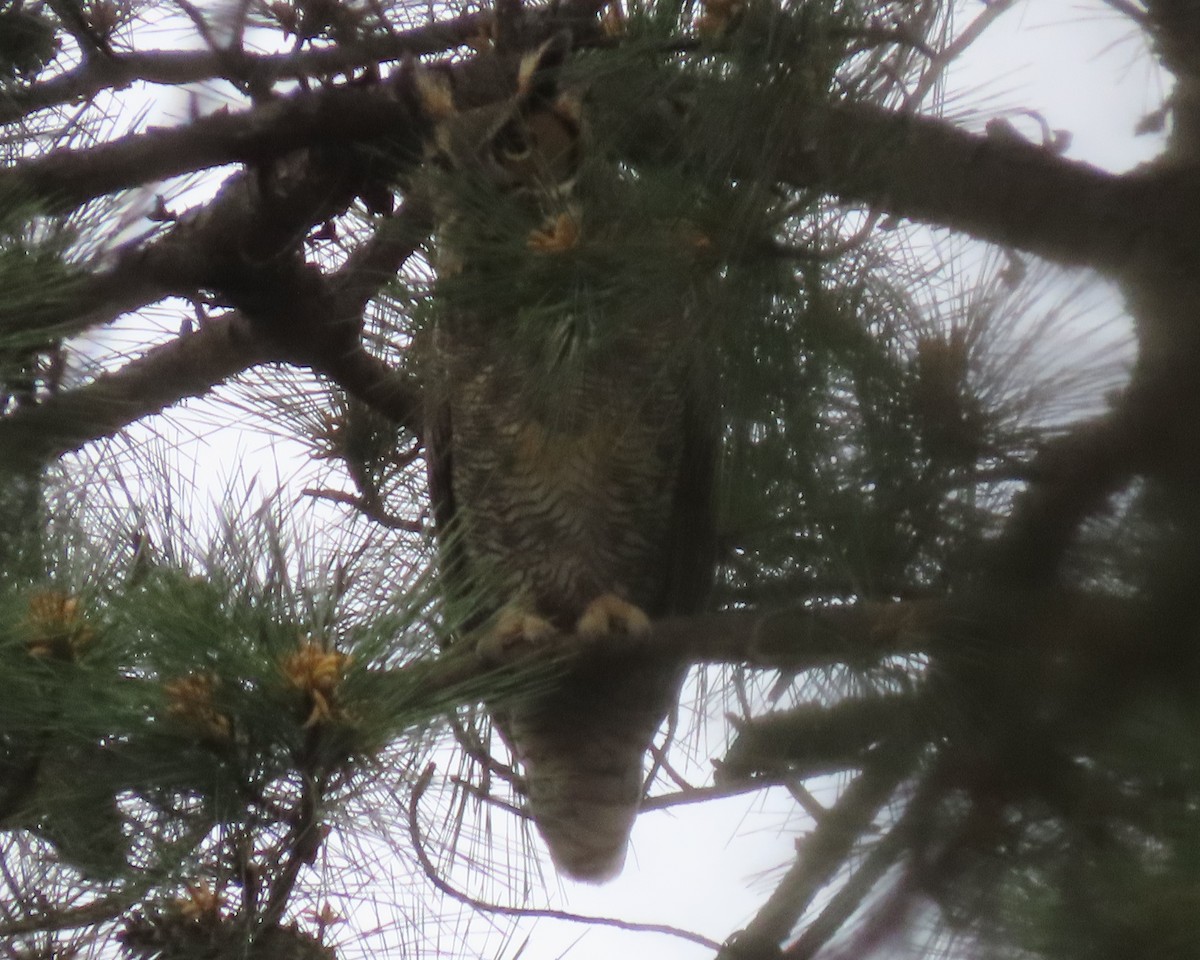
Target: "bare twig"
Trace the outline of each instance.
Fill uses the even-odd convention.
[[[786,784],[789,793],[814,822],[820,822],[828,812],[827,808],[821,804],[802,782],[794,781]]]
[[[944,74],[947,68],[1002,15],[1013,6],[1016,0],[992,0],[974,20],[949,44],[930,58],[928,66],[913,89],[904,99],[903,110],[914,110]]]
[[[477,899],[452,886],[441,877],[425,849],[425,842],[421,838],[419,811],[421,801],[433,778],[434,765],[430,763],[413,786],[413,795],[408,804],[408,834],[413,843],[413,849],[425,875],[431,883],[447,896],[481,913],[495,913],[503,917],[534,917],[603,926],[645,934],[664,934],[714,949],[721,945],[705,936],[667,924],[651,923],[636,923],[611,917],[591,917],[581,913],[573,913],[563,910],[542,910],[532,907],[512,907]]]
[[[650,750],[652,761],[652,765],[643,782],[643,793],[647,790],[661,770],[677,787],[686,792],[695,788],[669,763],[667,756],[667,747],[674,739],[675,730],[677,725],[677,713],[673,712],[669,724],[667,734],[662,745],[652,743]]]
[[[473,730],[462,723],[456,714],[451,714],[448,719],[455,736],[455,739],[466,755],[472,759],[490,774],[494,774],[517,789],[522,789],[522,777],[515,768],[496,759]],[[480,795],[487,795],[485,791],[480,791]]]
[[[419,863],[426,877],[441,892],[476,911],[505,916],[546,918],[598,926],[605,926],[633,932],[658,933],[683,939],[711,949],[720,947],[717,943],[699,934],[668,925],[631,922],[613,918],[585,915],[552,909],[522,908],[487,902],[470,896],[454,887],[441,877],[425,849],[419,823],[419,804],[432,779],[435,767],[432,763],[427,766],[414,786],[408,809],[408,819],[410,838]]]
[[[428,532],[426,525],[420,520],[415,521],[396,516],[388,512],[376,501],[371,498],[338,490],[317,488],[305,488],[300,491],[302,495],[350,506],[369,519],[387,529],[418,533]]]
[[[785,780],[764,777],[730,784],[688,788],[677,792],[650,797],[642,801],[639,808],[641,812],[646,812],[669,809],[676,807],[741,795],[772,787],[785,785]]]
[[[470,782],[460,777],[451,777],[450,782],[471,796],[488,805],[504,811],[508,814],[523,820],[531,819],[530,814],[524,809],[514,804],[500,799],[493,795],[488,789]]]

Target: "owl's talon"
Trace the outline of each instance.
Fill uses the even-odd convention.
[[[596,597],[587,607],[577,622],[576,633],[592,635],[625,634],[631,636],[644,636],[650,632],[651,624],[649,617],[638,607],[624,600],[612,592]]]
[[[577,221],[569,212],[563,212],[550,219],[540,228],[531,231],[527,240],[527,245],[530,250],[543,253],[560,253],[572,249],[578,245],[581,231]]]
[[[476,648],[478,655],[486,661],[493,662],[502,661],[511,657],[522,649],[535,647],[557,633],[550,621],[521,609],[507,608],[500,612],[493,627],[479,641]]]

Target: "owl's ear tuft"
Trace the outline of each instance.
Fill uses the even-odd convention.
[[[554,100],[558,90],[558,74],[571,48],[571,36],[565,31],[560,31],[541,44],[537,49],[525,55],[520,62],[517,77],[517,98],[522,101],[549,102]]]
[[[424,115],[436,123],[455,115],[458,111],[455,101],[453,79],[449,70],[438,66],[429,67],[417,63],[413,72],[413,83],[418,97],[420,108]]]

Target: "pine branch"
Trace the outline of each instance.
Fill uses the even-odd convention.
[[[0,937],[13,937],[31,933],[41,933],[82,928],[102,923],[119,917],[126,912],[137,899],[137,891],[126,891],[119,895],[104,897],[76,907],[53,909],[42,903],[43,911],[0,921]]]
[[[866,104],[823,105],[793,94],[791,103],[780,104],[780,98],[746,98],[740,123],[771,137],[770,142],[731,138],[725,123],[708,123],[702,110],[682,115],[664,102],[649,99],[629,120],[620,145],[635,161],[697,163],[697,155],[717,169],[732,169],[739,176],[783,182],[797,188],[824,190],[845,202],[870,206],[873,210],[963,232],[986,241],[1035,253],[1062,266],[1088,266],[1120,275],[1149,244],[1181,251],[1194,250],[1200,241],[1196,219],[1190,212],[1197,201],[1196,176],[1182,169],[1145,169],[1118,176],[1059,155],[1051,148],[1017,139],[970,133],[940,119],[897,112]]]
[[[477,12],[441,19],[419,27],[345,41],[333,46],[276,54],[256,54],[242,49],[115,51],[105,58],[92,58],[75,68],[45,81],[30,84],[10,92],[0,104],[0,124],[14,122],[38,110],[89,100],[106,89],[122,89],[136,82],[174,86],[224,79],[250,91],[268,88],[275,82],[331,77],[391,61],[450,51],[482,35],[491,18],[490,12]],[[548,4],[526,12],[542,32],[586,22],[600,4],[572,0],[568,3]]]
[[[717,766],[717,783],[733,783],[773,776],[802,780],[859,766],[874,746],[896,730],[911,726],[915,718],[915,700],[909,696],[890,695],[846,700],[827,707],[811,704],[735,722],[738,736]]]
[[[790,120],[803,135],[782,146],[773,166],[778,176],[796,186],[820,188],[851,202],[861,202],[888,213],[963,232],[980,239],[1029,251],[1066,266],[1085,266],[1114,271],[1127,265],[1142,239],[1170,231],[1192,236],[1196,226],[1181,219],[1175,178],[1152,172],[1115,176],[1083,163],[1067,160],[1040,145],[973,134],[929,117],[896,115],[868,106],[848,106],[798,114]]]
[[[339,88],[302,92],[236,113],[215,113],[174,129],[153,128],[89,148],[57,150],[0,171],[0,194],[28,198],[60,210],[70,209],[90,199],[170,177],[232,163],[264,164],[307,146],[322,143],[354,143],[386,138],[398,154],[418,156],[423,121],[412,108],[413,98],[396,96],[391,89]]]
[[[912,761],[913,748],[906,744],[889,744],[881,747],[874,758],[802,842],[797,843],[797,859],[750,924],[727,942],[717,955],[718,960],[763,960],[780,956],[779,944],[787,939],[820,890],[824,888],[902,779],[908,774]]]
[[[783,951],[783,957],[789,960],[810,960],[837,934],[865,901],[880,879],[904,855],[910,840],[907,816],[888,830],[884,837],[872,845],[861,863],[844,885],[832,896],[827,904],[790,947]]]
[[[281,861],[277,863],[268,881],[266,900],[259,920],[263,929],[268,930],[278,925],[288,907],[302,868],[314,862],[324,838],[319,809],[325,791],[322,780],[305,763],[301,773],[299,800],[290,818],[287,835],[284,839]]]
[[[411,380],[364,350],[358,336],[365,302],[393,278],[428,230],[427,212],[421,204],[408,204],[382,225],[330,279],[317,279],[300,264],[299,275],[278,272],[251,285],[255,318],[236,312],[204,322],[199,329],[161,346],[80,388],[48,397],[39,406],[24,408],[0,420],[0,445],[10,466],[43,464],[187,398],[201,396],[225,380],[257,364],[291,359],[326,375],[345,390],[419,436],[421,424],[420,399]],[[167,237],[142,252],[131,252],[109,271],[81,284],[83,294],[109,290],[132,301],[161,296],[174,287],[184,293],[208,284],[220,290],[230,273],[242,285],[240,264],[220,264],[239,243],[251,258],[271,262],[274,231],[258,225],[268,220],[279,230],[280,221],[235,180],[204,212],[178,225]],[[120,280],[130,277],[134,290],[122,292]],[[81,293],[68,301],[79,306],[88,302]]]
[[[479,32],[483,15],[474,13],[381,37],[365,38],[356,43],[283,54],[256,54],[241,50],[214,50],[192,51],[158,50],[119,53],[107,59],[88,61],[61,75],[14,90],[0,105],[0,123],[14,122],[34,111],[89,100],[106,89],[119,89],[136,82],[168,86],[184,85],[222,78],[253,90],[276,81],[319,78],[352,71],[384,61],[445,51],[460,45]]]
[[[506,652],[502,660],[485,660],[469,650],[453,649],[433,660],[424,660],[399,668],[393,675],[407,684],[419,675],[419,687],[432,693],[461,693],[465,702],[471,698],[475,684],[494,689],[499,677],[514,676],[574,658],[613,658],[629,670],[641,661],[670,661],[678,663],[741,663],[755,668],[797,672],[840,664],[870,666],[887,656],[955,650],[979,624],[976,597],[969,602],[925,600],[829,606],[825,608],[797,607],[766,611],[730,611],[654,621],[650,637],[554,635]],[[1139,602],[1116,597],[1062,592],[1004,596],[1014,609],[1041,616],[1036,642],[1049,654],[1078,657],[1099,672],[1105,667],[1122,668],[1130,658],[1145,657],[1147,637],[1153,636],[1149,610]],[[1024,619],[1014,625],[1027,643],[1033,627]],[[992,638],[999,646],[1011,645],[1013,638],[1001,635]],[[828,733],[834,743],[839,728],[835,722]],[[886,702],[879,707],[885,716],[893,716]]]
[[[1108,498],[1136,473],[1144,470],[1164,454],[1163,439],[1144,418],[1116,415],[1079,427],[1045,447],[1031,467],[1031,483],[1019,498],[993,553],[993,571],[999,582],[1019,588],[1032,589],[1051,584],[1083,521],[1104,506]]]
[[[150,414],[157,413],[185,398],[204,395],[221,382],[255,364],[278,358],[275,351],[258,338],[244,316],[235,312],[205,322],[199,330],[152,349],[115,372],[102,374],[89,384],[47,398],[42,402],[0,419],[0,444],[6,469],[23,469],[46,463],[93,440],[107,437]]]

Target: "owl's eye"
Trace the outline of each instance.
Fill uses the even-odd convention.
[[[532,152],[532,145],[522,125],[515,121],[504,126],[497,134],[493,141],[492,147],[497,160],[506,163],[513,163],[525,161],[529,158]]]

